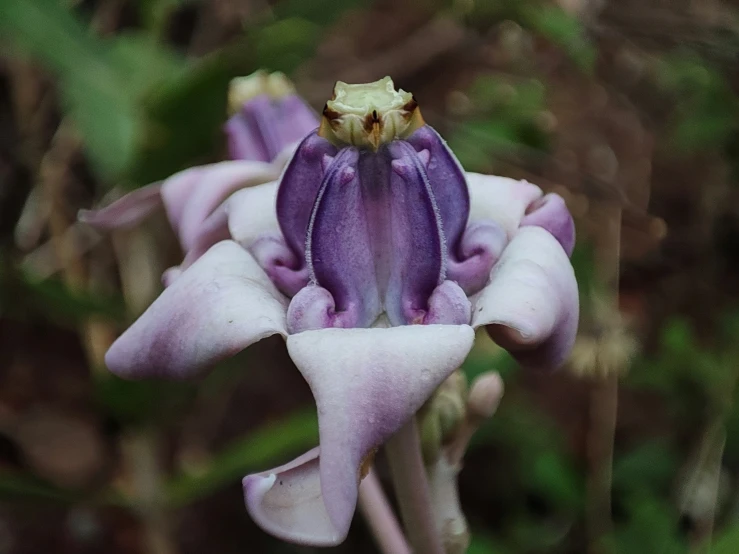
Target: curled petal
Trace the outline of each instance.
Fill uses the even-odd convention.
[[[575,243],[575,224],[563,198],[555,193],[550,193],[532,203],[526,210],[526,214],[521,221],[521,226],[539,226],[550,232],[562,246],[569,257],[572,253]]]
[[[138,320],[117,339],[104,357],[108,368],[119,376],[127,378],[159,377],[184,378],[193,376],[217,362],[237,353],[253,343],[273,334],[286,335],[285,322],[285,301],[249,253],[232,241],[224,241],[214,246],[176,279],[155,301]]]
[[[475,327],[485,325],[493,339],[512,353],[522,365],[539,369],[556,368],[564,362],[574,344],[579,315],[578,291],[573,269],[564,250],[551,234],[539,227],[523,227],[514,237],[493,270],[490,284],[485,287],[473,301],[473,323]]]
[[[316,400],[319,420],[320,454],[315,450],[280,468],[245,478],[244,485],[247,509],[256,522],[269,532],[286,540],[318,546],[331,546],[342,542],[346,536],[354,513],[363,463],[371,453],[401,427],[420,407],[440,384],[462,363],[472,346],[475,334],[468,325],[419,325],[382,329],[322,329],[289,336],[287,343],[289,353],[310,386]]]
[[[186,251],[193,247],[199,233],[200,227],[208,216],[228,197],[238,190],[272,181],[277,177],[277,170],[271,165],[259,162],[245,161],[229,161],[191,169],[167,179],[162,185],[162,194],[171,224],[179,236],[182,247]]]
[[[509,239],[513,237],[519,227],[529,205],[543,195],[540,188],[530,183],[502,177],[483,175],[475,173],[466,173],[470,196],[470,223],[481,220],[492,220],[504,229]]]
[[[423,318],[419,323],[427,324],[449,324],[466,325],[470,323],[471,319],[471,305],[467,296],[457,283],[447,280],[434,289],[428,300],[428,309]]]
[[[349,328],[370,325],[362,319],[363,311],[361,304],[354,302],[344,304],[343,309],[337,311],[335,298],[328,290],[317,285],[310,285],[299,291],[290,302],[287,313],[287,327],[290,334],[300,333],[304,331],[328,328],[332,327],[339,328]]]
[[[508,242],[508,238],[504,229],[494,221],[482,220],[473,223],[466,229],[458,245],[456,255],[448,261],[447,270],[447,277],[459,284],[466,294],[470,295],[479,291],[487,284],[492,267],[496,263]]]
[[[288,297],[293,297],[310,282],[308,267],[300,264],[299,258],[287,245],[283,237],[278,234],[263,234],[260,238],[253,242],[249,250],[257,261],[280,291]]]
[[[155,183],[138,189],[129,193],[105,207],[95,210],[80,210],[78,217],[79,221],[90,225],[100,230],[109,231],[114,229],[131,227],[136,225],[151,214],[162,205],[162,198],[160,194],[161,183]]]

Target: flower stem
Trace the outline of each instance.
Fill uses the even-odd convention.
[[[362,481],[359,488],[359,507],[371,530],[382,553],[387,554],[412,554],[401,528],[384,493],[380,482],[373,468],[372,469]]]
[[[407,536],[416,554],[445,554],[432,511],[430,491],[422,456],[419,433],[415,418],[411,418],[386,444],[387,455],[398,501]]]

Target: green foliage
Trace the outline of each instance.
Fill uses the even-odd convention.
[[[492,162],[497,156],[515,156],[523,152],[528,155],[529,150],[542,150],[547,148],[547,138],[535,119],[545,107],[545,89],[543,83],[532,79],[519,81],[506,79],[491,74],[477,78],[468,91],[470,105],[474,107],[463,123],[451,136],[449,140],[450,146],[465,167],[471,171],[491,172]]]
[[[318,443],[318,434],[317,419],[314,412],[301,412],[253,431],[250,435],[238,440],[210,460],[207,466],[195,473],[175,475],[166,485],[166,493],[169,501],[176,505],[185,505],[222,487],[238,481],[249,472],[267,467],[276,460],[283,459],[312,447]]]
[[[739,122],[739,103],[730,85],[719,71],[691,52],[679,52],[666,57],[660,61],[658,69],[658,81],[662,88],[675,99],[677,106],[671,126],[671,140],[677,152],[700,152],[723,146],[736,130]]]

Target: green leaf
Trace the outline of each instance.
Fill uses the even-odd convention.
[[[244,438],[235,442],[213,458],[206,468],[196,474],[181,474],[174,477],[166,484],[167,497],[174,506],[182,506],[230,484],[239,482],[249,472],[268,467],[277,460],[282,460],[303,450],[307,450],[318,443],[317,417],[314,411],[294,414],[281,421],[267,424]]]

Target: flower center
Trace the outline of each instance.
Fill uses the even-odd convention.
[[[389,76],[372,83],[356,84],[348,84],[340,81],[336,83],[333,98],[325,104],[319,135],[338,146],[351,145],[360,148],[370,148],[376,151],[380,145],[399,139],[404,139],[424,124],[416,102],[412,94],[401,89],[396,90]]]

